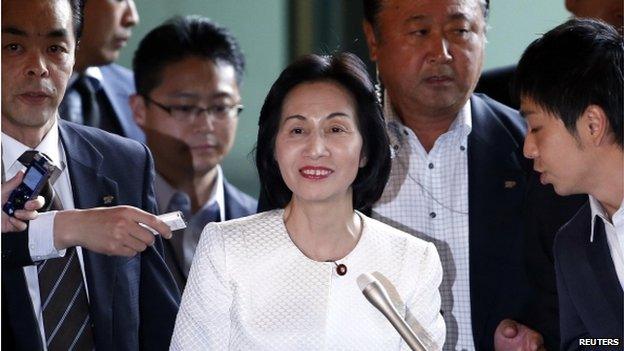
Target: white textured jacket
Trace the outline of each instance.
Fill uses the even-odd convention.
[[[313,261],[300,252],[290,239],[283,222],[283,210],[274,210],[239,219],[207,225],[201,236],[177,318],[171,346],[172,350],[407,350],[409,348],[385,317],[366,300],[355,281],[361,273],[379,272],[391,282],[405,304],[395,301],[399,311],[419,330],[430,350],[441,349],[445,336],[445,326],[440,312],[440,298],[438,287],[442,278],[442,268],[434,245],[411,236],[359,213],[364,223],[361,238],[352,252],[338,262],[347,265],[347,275],[338,276],[335,263]]]

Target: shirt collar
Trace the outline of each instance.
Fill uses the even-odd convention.
[[[90,81],[95,84],[95,88],[98,89],[101,85],[103,79],[103,75],[99,67],[93,66],[86,69],[83,74],[90,78]],[[81,73],[74,72],[70,77],[67,87],[71,87],[78,78]]]
[[[605,223],[618,223],[624,219],[624,198],[618,210],[614,214],[611,222],[603,207],[597,199],[591,195],[589,195],[589,200],[591,212],[591,225],[590,242],[593,242],[594,236],[594,228],[596,217],[600,217]]]
[[[174,194],[179,191],[170,185],[160,174],[156,173],[154,184],[156,191],[156,200],[160,213],[164,213],[166,210]],[[215,181],[215,185],[212,190],[208,200],[201,209],[211,206],[215,201],[219,206],[222,220],[225,220],[224,176],[220,165],[217,165],[217,175]]]
[[[17,173],[17,171],[23,167],[17,160],[25,151],[32,149],[14,138],[2,132],[2,160],[3,164],[6,168],[7,175],[11,175]],[[54,123],[42,140],[34,149],[45,154],[51,159],[54,165],[61,169],[63,168],[62,163],[61,152],[59,144],[59,139],[58,120],[56,117]]]
[[[391,145],[393,150],[397,150],[404,141],[403,133],[400,131],[405,128],[405,127],[392,105],[387,91],[384,91],[384,99],[383,112],[387,127]],[[460,135],[463,144],[465,144],[466,137],[470,134],[472,127],[471,100],[468,99],[449,128],[449,132],[459,131]]]

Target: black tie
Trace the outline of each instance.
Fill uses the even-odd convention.
[[[97,96],[97,92],[93,83],[88,76],[81,74],[73,85],[73,87],[80,95],[82,106],[82,116],[83,124],[89,126],[99,127],[101,119],[99,106]]]
[[[93,332],[85,286],[81,271],[78,255],[75,246],[67,249],[64,257],[50,259],[39,262],[37,266],[41,304],[47,348],[49,351],[64,350],[94,350]],[[45,192],[49,196],[46,201],[50,200],[52,210],[62,210],[62,204],[49,183]]]

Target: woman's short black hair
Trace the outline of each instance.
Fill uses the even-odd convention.
[[[381,195],[389,176],[391,166],[389,143],[380,106],[377,101],[373,84],[362,61],[356,55],[349,53],[341,53],[333,55],[305,55],[288,66],[282,73],[270,89],[260,113],[258,137],[256,147],[256,163],[261,185],[261,198],[268,200],[265,209],[283,208],[291,201],[292,193],[283,180],[275,156],[275,147],[276,137],[279,130],[281,113],[285,97],[298,84],[322,81],[335,82],[350,92],[356,101],[357,125],[363,141],[362,153],[367,159],[366,165],[360,168],[352,185],[354,208],[362,210],[372,205]]]

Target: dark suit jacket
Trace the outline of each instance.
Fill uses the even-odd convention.
[[[133,117],[129,102],[129,97],[135,93],[134,77],[132,71],[122,66],[115,64],[110,64],[99,68],[102,74],[102,88],[108,98],[115,113],[113,117],[117,120],[121,128],[121,135],[145,143],[145,136],[142,130],[136,123]]]
[[[622,349],[624,340],[624,295],[613,264],[602,220],[597,217],[593,242],[590,242],[591,224],[591,208],[587,202],[569,223],[560,229],[555,241],[555,255],[557,284],[559,295],[561,338],[561,350],[583,349],[579,344],[579,338],[619,338],[619,346],[604,347],[592,346],[586,349]]]
[[[101,350],[163,350],[168,349],[180,300],[179,292],[164,262],[162,240],[157,236],[155,245],[138,255],[131,258],[107,256],[83,249],[84,265],[90,300],[90,306],[96,349]],[[67,157],[67,167],[70,176],[76,208],[87,208],[125,204],[135,206],[150,212],[155,212],[153,188],[153,161],[146,147],[136,142],[95,129],[59,121],[60,135]],[[32,264],[27,246],[28,232],[2,234],[2,347],[11,350],[38,350],[42,348],[40,335],[22,268]],[[103,197],[113,195],[113,204],[104,204]]]
[[[122,66],[115,64],[108,65],[99,67],[102,77],[100,82],[102,91],[98,91],[98,98],[101,105],[100,109],[103,114],[102,119],[102,129],[145,143],[145,136],[143,132],[134,120],[129,101],[130,96],[135,93],[134,79],[132,71]],[[59,109],[59,113],[62,118],[68,119],[66,115],[68,107],[64,99]],[[73,89],[70,85],[67,89]]]
[[[550,280],[547,286],[554,286],[553,264],[546,258],[551,252],[551,247],[544,247],[540,245],[551,243],[557,229],[575,213],[581,201],[577,198],[567,201],[555,195],[551,187],[545,187],[540,184],[532,170],[532,163],[523,157],[522,150],[526,129],[524,121],[517,112],[481,94],[474,94],[471,99],[472,111],[472,131],[468,138],[469,224],[470,282],[472,325],[475,345],[478,350],[492,350],[494,331],[502,319],[511,318],[540,331],[544,336],[549,347],[558,343],[556,303],[551,292],[534,283]],[[541,271],[528,271],[535,259],[547,266]],[[528,216],[534,212],[548,213],[547,217]],[[540,199],[541,203],[533,200]]]
[[[226,212],[225,210],[226,220],[239,218],[251,215],[256,213],[257,205],[257,201],[234,186],[224,179],[224,189]]]
[[[503,104],[515,109],[519,109],[520,103],[518,98],[512,93],[512,85],[516,70],[516,65],[510,65],[491,69],[482,73],[474,92],[482,93]]]

